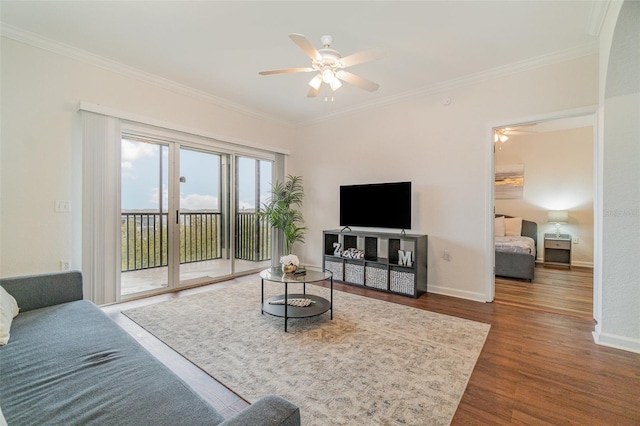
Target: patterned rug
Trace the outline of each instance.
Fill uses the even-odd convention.
[[[330,321],[328,312],[318,317],[303,319],[290,319],[287,334],[283,328],[283,319],[260,313],[260,280],[256,278],[199,294],[125,311],[127,316],[244,398],[250,402],[270,393],[281,395],[300,407],[303,425],[445,425],[450,423],[464,391],[489,330],[489,325],[341,292],[334,291],[334,318]],[[329,289],[307,284],[307,292],[328,298]],[[283,292],[282,285],[265,284],[265,298]],[[289,292],[302,292],[290,285]]]

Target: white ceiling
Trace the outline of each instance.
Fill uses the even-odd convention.
[[[446,94],[446,89],[462,82],[597,52],[598,13],[606,3],[600,0],[548,1],[339,1],[234,1],[2,1],[0,9],[3,35],[51,49],[57,49],[106,66],[128,71],[192,92],[221,103],[293,125],[302,125],[322,118],[429,92]],[[371,48],[382,48],[386,53],[384,59],[351,67],[350,71],[380,84],[380,90],[371,93],[346,84],[334,94],[334,102],[325,102],[324,97],[306,98],[312,73],[259,76],[258,71],[309,65],[310,60],[287,36],[293,32],[303,34],[319,49],[322,34],[333,35],[333,47],[344,56]]]

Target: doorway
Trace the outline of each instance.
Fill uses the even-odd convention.
[[[593,114],[546,119],[524,123],[494,127],[494,171],[509,170],[521,170],[522,180],[508,191],[494,190],[494,214],[518,217],[537,223],[537,246],[535,250],[535,265],[532,282],[504,275],[494,277],[494,300],[498,303],[514,304],[528,308],[572,315],[593,317],[594,219],[595,182],[594,171],[595,138]],[[544,266],[545,234],[555,232],[555,224],[549,222],[549,214],[553,211],[568,211],[568,220],[560,225],[562,233],[571,237],[571,268],[550,268]]]

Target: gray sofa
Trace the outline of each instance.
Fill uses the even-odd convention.
[[[139,425],[248,425],[287,426],[300,425],[300,415],[298,407],[280,397],[273,395],[265,396],[226,422],[221,415],[91,302],[83,300],[82,275],[78,272],[63,273],[0,279],[0,285],[17,300],[21,313],[13,319],[9,342],[0,348],[0,406],[8,425],[60,424]]]

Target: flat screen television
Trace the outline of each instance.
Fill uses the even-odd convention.
[[[340,226],[349,227],[353,226],[362,227],[405,229],[411,229],[411,205],[412,195],[411,182],[396,182],[392,183],[382,183],[358,185],[350,185],[340,186]]]

